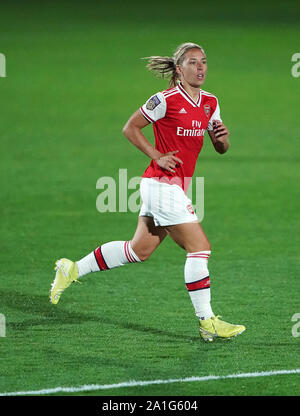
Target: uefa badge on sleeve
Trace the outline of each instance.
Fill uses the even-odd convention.
[[[153,110],[156,106],[160,104],[160,102],[161,102],[157,96],[156,94],[155,96],[151,97],[146,104],[146,109],[151,110]]]

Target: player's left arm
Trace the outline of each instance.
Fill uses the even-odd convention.
[[[215,149],[218,153],[223,154],[229,149],[229,132],[227,128],[222,121],[218,120],[213,120],[212,125],[213,129],[211,130],[207,130],[213,145]]]

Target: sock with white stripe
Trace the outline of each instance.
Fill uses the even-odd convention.
[[[125,264],[132,263],[141,262],[141,261],[132,249],[130,241],[115,241],[107,243],[100,246],[92,252],[80,260],[76,262],[78,267],[79,277],[81,277],[89,273],[107,270],[125,265]]]
[[[211,298],[210,289],[210,283],[208,267],[208,261],[211,251],[200,251],[202,252],[188,253],[185,265],[184,274],[186,286],[190,296],[190,298],[194,307],[196,315],[199,319],[208,319],[214,316],[210,302]]]

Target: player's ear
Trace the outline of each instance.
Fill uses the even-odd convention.
[[[183,73],[182,72],[180,65],[176,65],[176,72],[179,76]]]

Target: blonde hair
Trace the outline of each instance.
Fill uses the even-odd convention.
[[[162,78],[170,78],[169,83],[169,88],[175,87],[179,80],[179,75],[176,70],[176,65],[181,65],[184,60],[186,52],[191,49],[196,48],[200,50],[205,54],[204,49],[199,45],[191,42],[187,42],[179,45],[175,51],[173,57],[163,56],[151,56],[142,59],[148,59],[148,63],[146,66],[149,70],[153,72],[158,76]]]

